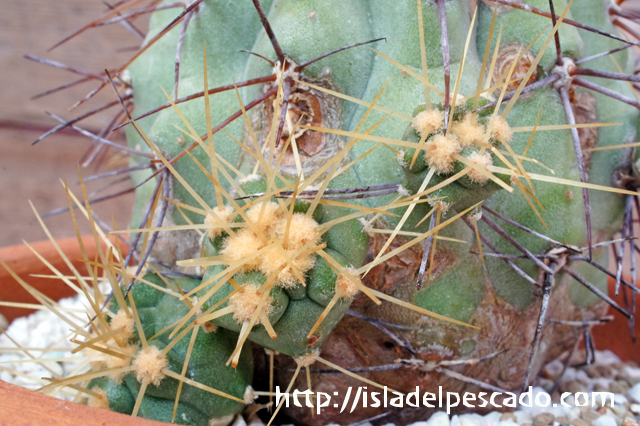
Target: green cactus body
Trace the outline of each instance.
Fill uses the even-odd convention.
[[[191,352],[185,376],[190,379],[243,401],[252,392],[250,386],[253,375],[253,365],[250,349],[244,350],[241,356],[241,365],[235,369],[225,365],[238,337],[232,332],[221,328],[211,331],[210,327],[197,333]],[[131,290],[140,322],[150,349],[156,348],[160,351],[172,342],[169,329],[164,330],[189,312],[187,305],[173,294],[168,294],[141,282],[134,285]],[[215,395],[186,383],[182,388],[175,416],[175,423],[189,425],[209,425],[210,420],[231,416],[241,411],[245,404],[221,395]],[[100,389],[108,409],[127,414],[132,414],[142,384],[139,375],[142,367],[137,367],[134,371],[123,376],[94,379],[87,387],[95,392]],[[172,422],[174,407],[179,381],[164,375],[157,384],[149,383],[139,406],[138,416],[159,421]],[[190,344],[188,337],[179,341],[166,353],[166,368],[181,376]],[[137,328],[130,336],[126,335],[128,347],[132,348],[134,367],[142,364],[144,350]],[[184,292],[192,289],[199,281],[181,277],[170,284],[179,286]],[[148,273],[142,278],[162,289],[168,290],[163,280],[155,274]],[[109,308],[115,314],[122,310],[114,301]]]
[[[175,246],[183,244],[215,263],[202,262],[204,279],[196,285],[200,314],[222,328],[202,344],[201,360],[208,343],[221,352],[232,350],[235,334],[298,360],[321,349],[324,356],[347,367],[383,365],[409,355],[400,348],[387,349],[388,338],[374,326],[343,316],[349,307],[372,318],[413,328],[402,333],[423,360],[477,357],[508,348],[508,353],[462,372],[509,389],[517,389],[524,374],[538,317],[543,268],[528,258],[513,259],[521,274],[499,257],[480,257],[474,229],[458,219],[438,232],[424,288],[416,290],[415,282],[425,244],[418,244],[368,271],[361,280],[367,287],[477,328],[465,327],[430,318],[396,305],[376,306],[366,294],[340,298],[346,270],[357,270],[376,258],[396,226],[399,230],[390,250],[429,230],[432,220],[423,220],[427,214],[443,222],[475,206],[466,216],[472,226],[476,221],[488,244],[504,255],[521,255],[521,251],[482,222],[479,204],[566,245],[585,246],[587,237],[582,189],[565,183],[581,181],[570,130],[538,130],[530,142],[531,131],[508,132],[519,127],[562,125],[568,124],[559,90],[569,89],[578,123],[623,123],[579,135],[590,183],[609,187],[617,185],[613,173],[625,159],[623,150],[588,152],[589,148],[615,145],[635,140],[638,114],[609,97],[559,82],[521,96],[500,126],[509,136],[499,136],[497,118],[504,109],[485,108],[474,115],[474,92],[497,83],[495,75],[506,77],[514,58],[539,36],[513,74],[523,77],[552,32],[549,19],[506,7],[494,12],[485,1],[453,0],[445,2],[451,75],[451,92],[469,98],[458,102],[447,131],[442,123],[425,133],[418,126],[420,114],[435,111],[446,112],[444,68],[438,2],[421,2],[422,17],[418,17],[415,0],[266,0],[261,3],[287,60],[284,71],[260,57],[236,53],[248,49],[271,60],[273,47],[250,1],[203,1],[187,30],[182,54],[179,96],[203,91],[203,47],[207,44],[208,88],[275,74],[291,82],[290,105],[281,141],[273,141],[281,111],[276,93],[246,115],[251,131],[241,116],[214,136],[216,153],[241,173],[225,168],[238,185],[219,174],[225,202],[221,206],[213,182],[188,156],[176,162],[176,170],[216,215],[210,216],[178,180],[171,179],[172,198],[194,208],[181,215],[175,208],[164,224],[218,223],[224,208],[233,212],[220,220],[233,232],[210,226],[202,239],[192,232],[175,232]],[[286,239],[254,230],[263,220],[246,220],[251,208],[270,202],[289,221],[289,199],[261,195],[309,177],[335,157],[343,167],[361,156],[365,156],[336,177],[330,167],[301,190],[317,189],[330,174],[329,190],[399,183],[397,192],[348,201],[352,205],[318,204],[310,217],[322,232],[317,244],[307,247],[309,264],[301,269],[304,282],[282,285],[264,270],[266,253],[249,265],[237,266],[252,254],[251,250],[228,262],[231,245],[238,234],[257,241],[254,252],[281,243],[284,251]],[[548,315],[559,320],[594,319],[606,309],[598,297],[559,269],[566,264],[601,290],[606,290],[606,276],[591,266],[569,261],[567,251],[545,263],[545,268],[558,267]],[[173,63],[178,32],[176,28],[129,67],[138,114],[165,104],[166,98],[158,86],[173,88]],[[192,142],[175,125],[185,127],[177,113],[170,108],[137,123],[167,159],[177,156]],[[618,193],[591,190],[593,242],[606,241],[619,229],[625,204]],[[620,42],[562,24],[558,33],[565,64],[621,46]],[[451,390],[463,390],[472,385],[452,381],[431,370],[417,376],[410,371],[371,374],[376,381],[405,392],[440,384]],[[534,370],[572,346],[579,333],[568,326],[545,326],[544,350],[534,365]],[[586,0],[565,16],[614,34],[606,15],[604,0]],[[517,185],[529,185],[521,175],[516,184],[503,158],[516,165],[509,149],[538,161],[525,163],[527,172],[566,180],[562,184],[534,181],[528,196]],[[107,380],[96,382],[113,401],[113,410],[129,412],[139,386],[131,375],[118,388]],[[169,325],[190,311],[174,299],[176,313],[166,317],[160,296],[145,308],[133,287],[143,323]],[[167,412],[178,382],[168,380],[145,399],[140,412]],[[212,124],[220,123],[240,108],[234,90],[210,96]],[[503,224],[507,234],[532,253],[547,254],[553,245],[521,229]],[[201,97],[178,107],[200,136],[207,133],[204,103]],[[406,67],[402,69],[363,45],[331,55],[300,71],[295,68],[330,50],[385,36],[375,49]],[[564,72],[558,68],[553,40],[537,65],[529,83]],[[457,174],[465,175],[427,196],[434,200],[388,209],[392,202],[411,200],[429,176],[428,190]],[[285,152],[280,170],[264,171],[263,160],[273,166],[278,151],[295,130],[300,154]],[[312,375],[320,390],[358,385],[354,379],[336,375]],[[242,408],[228,400],[209,404],[193,417],[225,416]],[[328,225],[363,209],[386,209],[394,215],[378,214],[372,231],[355,218]],[[279,87],[272,81],[239,89],[244,104]],[[425,100],[423,76],[418,20],[423,19],[429,83],[434,86]],[[339,414],[331,410],[313,419],[307,409],[289,411],[304,423],[323,423],[338,419]],[[161,30],[177,13],[164,10],[153,15],[150,36]],[[326,94],[327,89],[371,103],[380,94],[377,111]],[[609,56],[584,64],[585,69],[618,72]],[[234,384],[247,386],[252,368],[248,355],[236,364],[243,372]],[[503,168],[491,179],[473,172],[468,162]],[[144,186],[138,192],[133,223],[139,223],[142,209],[151,196]],[[465,142],[462,127],[486,133],[491,127],[497,133]],[[211,174],[209,153],[198,146],[192,155]],[[502,38],[493,76],[482,61],[492,62],[498,30]],[[239,295],[251,293],[253,306],[244,317]],[[613,56],[627,72],[632,65],[625,50]],[[479,98],[481,108],[499,97],[502,87]],[[298,201],[291,212],[304,216],[313,201]],[[128,132],[130,146],[145,147],[144,142],[131,127]],[[622,81],[597,82],[623,94],[627,89]],[[451,152],[439,160],[440,140],[452,142]],[[606,247],[594,250],[594,259],[606,264]],[[405,422],[422,415],[419,411],[396,415]],[[528,5],[547,10],[547,0],[531,0]],[[376,415],[372,410],[354,414],[353,421]],[[556,15],[566,10],[567,2],[554,1]],[[468,50],[464,48],[475,12],[475,24]],[[292,376],[284,371],[275,380],[284,385]],[[346,132],[361,132],[358,142],[351,143]],[[344,133],[318,132],[308,127],[325,127]],[[332,308],[314,333],[310,333],[328,307]],[[212,370],[193,372],[213,381]],[[133,176],[137,184],[149,175],[141,172]],[[416,154],[415,144],[422,139],[426,147]],[[477,83],[481,73],[486,73],[487,85]],[[538,282],[538,287],[522,277],[522,272]],[[222,364],[231,355],[214,355]],[[293,129],[294,118],[307,127]],[[186,414],[193,403],[187,400],[182,408]]]

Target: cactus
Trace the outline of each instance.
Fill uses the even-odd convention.
[[[135,412],[141,417],[180,424],[207,426],[212,419],[225,418],[231,419],[244,408],[245,404],[253,402],[253,391],[250,385],[253,374],[253,365],[250,348],[245,348],[241,355],[242,364],[235,369],[225,365],[225,358],[229,356],[236,337],[235,333],[208,325],[204,327],[190,327],[180,331],[189,332],[191,338],[173,341],[167,338],[170,331],[165,329],[188,313],[189,307],[174,295],[164,292],[178,288],[189,292],[199,281],[187,278],[179,278],[172,283],[152,273],[146,273],[142,280],[132,286],[126,309],[120,306],[115,299],[108,308],[115,315],[108,320],[111,328],[119,332],[115,339],[128,356],[122,359],[107,355],[93,361],[95,370],[103,367],[114,368],[114,363],[122,362],[121,366],[132,366],[134,371],[96,378],[86,386],[93,393],[89,400],[89,405],[128,414]],[[199,384],[218,390],[218,394],[212,395],[206,390],[187,384],[183,386],[180,376],[196,379]],[[174,404],[179,387],[181,396],[178,403]],[[136,404],[140,392],[146,395]]]
[[[217,326],[218,332],[194,336],[192,380],[236,398],[233,402],[218,396],[201,403],[202,390],[178,391],[180,378],[153,379],[130,371],[124,378],[100,377],[88,384],[94,402],[101,397],[111,409],[156,419],[199,424],[240,411],[243,388],[250,384],[253,369],[248,340],[277,354],[276,385],[319,390],[333,393],[365,382],[405,392],[442,386],[448,391],[488,389],[525,390],[542,365],[574,347],[583,330],[574,322],[598,320],[610,305],[632,320],[629,307],[622,308],[606,296],[606,268],[611,237],[622,227],[624,237],[632,237],[633,201],[638,189],[637,110],[640,104],[630,97],[631,65],[626,42],[614,27],[619,11],[602,0],[588,0],[570,10],[572,2],[531,0],[526,8],[513,0],[394,0],[263,0],[195,0],[182,11],[157,6],[141,53],[108,77],[133,91],[118,94],[129,120],[125,122],[131,160],[130,174],[137,189],[131,228],[146,227],[151,236],[134,275],[140,276],[147,261],[199,278],[178,281],[180,294],[166,295],[145,285],[144,280],[166,289],[165,281],[149,273],[139,283],[113,287],[134,302],[147,340],[162,330],[152,347],[174,346],[164,367],[178,374],[188,352],[187,330]],[[331,406],[315,417],[307,408],[285,408],[299,423],[354,422],[381,414],[386,408],[357,410],[346,417]],[[406,423],[424,416],[428,408],[393,411],[395,421]],[[324,364],[347,375],[314,373],[309,366]],[[618,265],[615,288],[630,291]],[[127,266],[141,238],[138,232],[121,269]],[[116,299],[110,305],[113,321],[121,316]],[[255,374],[275,374],[260,361]],[[131,344],[147,342],[132,329]],[[125,3],[98,23],[129,8]],[[622,241],[618,253],[622,260],[627,241]]]

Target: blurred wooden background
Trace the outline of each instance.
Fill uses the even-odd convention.
[[[40,214],[65,205],[66,196],[59,179],[66,178],[75,193],[81,195],[76,162],[89,146],[89,140],[72,130],[53,135],[34,146],[30,145],[42,134],[58,123],[44,113],[48,111],[64,118],[71,118],[114,98],[111,91],[107,90],[87,105],[72,111],[68,110],[74,103],[95,88],[97,83],[93,81],[32,101],[32,96],[82,77],[63,70],[57,69],[25,59],[24,54],[42,57],[96,73],[123,63],[140,43],[140,39],[119,24],[93,29],[48,53],[48,48],[106,11],[107,7],[101,0],[3,0],[0,23],[0,247],[21,243],[22,239],[34,241],[46,238],[35,218],[27,200],[32,201]],[[119,228],[126,227],[133,199],[130,195],[96,205],[99,216],[110,224],[112,213]],[[73,236],[74,232],[69,213],[64,213],[45,220],[55,237]],[[80,125],[90,131],[97,132],[105,123],[105,115],[83,121]],[[129,183],[124,181],[118,186],[105,190],[104,194],[126,188]],[[82,172],[86,176],[96,173],[91,165]],[[140,19],[139,24],[142,31],[146,31],[146,23]],[[99,188],[100,183],[89,186],[89,191]]]

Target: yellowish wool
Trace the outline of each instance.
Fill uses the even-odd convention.
[[[489,124],[490,128],[493,124],[492,130],[491,137],[502,143],[506,143],[510,142],[513,136],[513,132],[510,127],[506,120],[505,120],[498,115],[490,120]]]
[[[236,233],[234,236],[230,236],[224,240],[223,247],[221,253],[227,257],[230,261],[238,261],[246,259],[247,257],[263,247],[262,243],[251,229],[245,228]],[[252,270],[257,268],[259,263],[258,258],[252,260],[245,263],[241,269],[243,271]]]
[[[234,217],[234,209],[229,206],[216,206],[209,212],[207,214],[204,220],[204,225],[213,225],[212,227],[207,229],[208,237],[212,239],[219,235],[223,232],[224,228],[220,223],[219,219],[226,223],[230,223]],[[216,218],[217,214],[218,218]]]
[[[428,166],[434,169],[439,174],[450,173],[453,171],[455,160],[453,156],[461,151],[461,147],[456,137],[453,135],[446,136],[442,135],[436,135],[429,140],[425,145],[425,160]]]
[[[464,99],[464,96],[460,93],[459,92],[456,96],[456,105],[460,105]],[[450,96],[449,96],[451,101],[451,105],[453,105],[453,101],[454,93],[452,92],[450,92]]]
[[[96,371],[101,369],[106,368],[106,361],[104,357],[98,356],[94,357],[91,357],[89,364],[90,365],[92,370]],[[90,349],[86,349],[83,351],[89,358],[89,355],[92,351],[97,352]]]
[[[445,117],[443,112],[434,108],[433,110],[426,110],[419,113],[413,120],[413,126],[416,131],[421,135],[429,135],[440,130],[444,127],[444,121]]]
[[[229,298],[229,305],[233,310],[233,318],[239,325],[246,321],[250,321],[258,307],[262,294],[258,292],[260,285],[254,284],[248,284]],[[268,296],[262,311],[268,316],[272,313],[273,308],[272,306],[273,298]],[[262,323],[259,317],[256,324]]]
[[[290,221],[288,237],[285,245],[284,245],[285,249],[298,250],[312,240],[314,246],[318,244],[320,239],[320,233],[318,229],[318,222],[302,213],[294,213]],[[278,240],[284,243],[285,235],[288,221],[286,217],[279,220],[276,226],[276,236]]]
[[[313,363],[317,361],[318,357],[319,357],[320,351],[319,349],[316,349],[311,352],[307,354],[294,359],[297,364],[298,365],[302,368],[308,367],[312,365]]]
[[[160,349],[155,346],[151,345],[139,352],[134,364],[136,376],[137,380],[142,383],[145,379],[151,384],[158,386],[165,376],[162,370],[168,367],[168,360],[166,356],[161,353]]]
[[[357,285],[347,277],[344,275],[340,275],[336,281],[336,293],[339,297],[343,299],[350,300],[354,298],[358,294],[359,290]],[[349,272],[356,277],[358,276],[357,272],[353,269],[349,269]]]
[[[262,255],[259,269],[265,276],[269,277],[274,274],[277,274],[276,285],[285,288],[292,288],[298,285],[299,281],[296,277],[291,266],[285,259],[280,250],[273,248]],[[286,252],[299,273],[303,275],[315,265],[315,255],[301,255],[293,260],[294,250],[287,250]]]
[[[116,337],[120,342],[125,343],[133,336],[134,328],[135,327],[134,320],[132,316],[127,316],[126,312],[122,309],[119,309],[115,316],[111,320],[110,325],[112,329],[117,330],[122,330]]]
[[[493,165],[492,157],[487,151],[483,154],[476,152],[469,156],[470,161],[485,169]],[[472,182],[481,184],[486,182],[490,178],[476,169],[470,169],[467,176],[471,179]]]
[[[90,396],[86,404],[90,407],[108,410],[110,407],[107,395],[105,391],[98,386],[94,386],[90,391],[95,394]]]
[[[444,213],[445,212],[447,212],[451,206],[450,203],[445,202],[440,200],[436,201],[432,204],[436,210],[438,210]]]
[[[280,208],[279,204],[275,202],[267,202],[263,210],[263,203],[261,202],[248,209],[246,213],[251,222],[256,223],[261,231],[268,239],[273,238],[275,229],[278,222],[283,217],[283,212]]]
[[[482,142],[485,134],[485,127],[474,120],[471,113],[467,113],[461,121],[457,121],[453,123],[451,131],[457,138],[462,148],[471,146],[477,143]]]

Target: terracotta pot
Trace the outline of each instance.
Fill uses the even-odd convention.
[[[31,275],[55,275],[25,244],[0,248],[0,257],[17,275],[34,288],[55,300],[76,295],[75,291],[58,279],[32,277]],[[4,268],[0,266],[0,301],[24,303],[38,303]],[[72,272],[50,241],[46,240],[30,244],[32,248],[64,275],[69,276]],[[86,267],[82,261],[83,257],[76,238],[57,239],[58,245],[77,270],[82,274],[86,275]],[[34,311],[29,309],[0,306],[0,313],[10,322],[15,318],[28,315]],[[87,235],[82,238],[88,258],[93,259],[96,253],[96,244],[93,235]],[[128,250],[127,246],[122,243],[121,247],[123,251]],[[103,249],[107,246],[103,244]]]
[[[86,426],[161,426],[167,424],[159,422],[137,418],[105,410],[85,406],[65,401],[0,381],[0,426],[75,426],[79,425]]]

